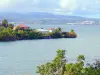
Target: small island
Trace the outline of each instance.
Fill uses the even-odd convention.
[[[76,38],[77,36],[74,30],[72,30],[69,32],[63,31],[62,28],[58,27],[60,28],[51,28],[47,30],[43,29],[44,28],[38,29],[33,29],[28,26],[26,26],[22,24],[16,26],[13,24],[9,24],[7,20],[5,18],[0,25],[0,41],[11,41],[22,40],[26,40],[41,39],[50,39],[65,38]]]

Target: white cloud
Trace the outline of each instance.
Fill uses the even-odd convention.
[[[40,0],[0,0],[0,10],[1,12],[6,11],[11,12],[11,11],[15,12],[13,11],[18,12],[19,11],[20,12],[33,11],[35,11],[32,9],[36,9],[38,7],[39,1]]]
[[[9,6],[13,1],[14,0],[0,0],[0,8],[4,8]]]
[[[74,10],[76,8],[77,4],[76,5],[76,0],[60,0],[60,4],[61,8],[70,10]]]
[[[31,12],[38,11],[50,12],[54,13],[52,12],[59,14],[68,14],[72,15],[70,14],[74,15],[81,14],[79,15],[83,14],[81,15],[99,14],[100,12],[100,0],[0,0],[0,11],[9,11],[13,12],[11,11],[19,12],[17,11],[22,12],[26,12],[33,11]]]
[[[100,0],[60,0],[60,4],[59,4],[61,8],[62,9],[67,11],[63,11],[65,12],[68,14],[77,15],[97,15],[98,14],[99,16],[100,10]],[[62,14],[64,12],[62,11],[61,11]]]
[[[100,0],[96,0],[96,3],[100,3]]]

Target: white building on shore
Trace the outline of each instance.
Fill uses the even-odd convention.
[[[41,29],[37,29],[38,32],[47,33],[49,32],[49,30]]]

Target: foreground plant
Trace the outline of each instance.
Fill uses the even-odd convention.
[[[85,66],[84,67],[85,62],[84,64],[85,60],[85,59],[84,55],[79,55],[77,59],[76,63],[67,63],[67,60],[65,56],[66,52],[65,50],[57,50],[57,54],[55,58],[50,62],[48,62],[45,64],[41,65],[37,67],[37,73],[39,73],[41,75],[100,75],[100,61],[98,60],[93,64],[89,64]]]

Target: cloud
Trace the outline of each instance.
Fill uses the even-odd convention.
[[[100,0],[0,0],[0,11],[8,11],[6,12],[10,11],[13,12],[11,11],[16,12],[32,12],[36,11],[37,13],[37,11],[50,12],[60,14],[64,14],[79,15],[93,15],[98,14],[99,16],[100,10]]]
[[[75,15],[79,15],[80,17],[80,15],[85,16],[89,15],[87,16],[92,15],[99,15],[100,13],[100,0],[60,0],[60,5],[61,9],[63,9],[66,11],[60,13],[63,13]]]
[[[96,3],[100,3],[100,0],[96,0]]]
[[[0,11],[24,11],[29,10],[29,11],[33,9],[31,8],[36,8],[38,4],[38,1],[40,0],[0,0]]]
[[[77,4],[76,5],[76,0],[60,0],[60,4],[61,8],[68,10],[74,10],[76,8]]]
[[[10,5],[10,3],[14,2],[12,1],[14,0],[0,0],[0,8],[4,8]]]

